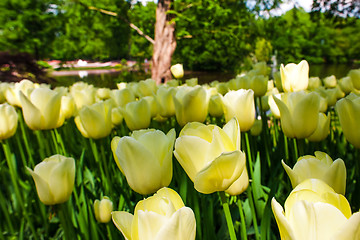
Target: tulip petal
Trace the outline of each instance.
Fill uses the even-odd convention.
[[[168,219],[158,233],[155,239],[160,240],[166,240],[170,239],[175,240],[194,240],[196,235],[196,225],[194,213],[191,209],[187,207],[183,207],[173,214],[170,219]]]
[[[295,136],[294,130],[293,127],[292,117],[288,108],[285,103],[281,100],[280,100],[275,96],[273,94],[273,98],[275,102],[278,107],[280,112],[281,124],[282,129],[285,135],[290,138],[294,138]]]
[[[114,224],[122,233],[126,240],[132,240],[132,227],[133,215],[127,212],[121,211],[115,211],[113,212],[112,213],[112,219]]]
[[[26,123],[32,130],[36,130],[42,128],[40,127],[44,122],[44,120],[42,115],[39,109],[20,91],[19,93],[24,119]]]
[[[49,187],[48,183],[37,174],[33,171],[30,168],[26,167],[28,171],[29,171],[33,178],[36,186],[37,191],[40,201],[47,205],[53,205],[54,203],[54,198]]]
[[[240,127],[238,122],[236,118],[232,118],[228,123],[227,122],[223,128],[224,132],[228,135],[233,143],[235,143],[236,149],[236,150],[240,150],[241,146],[241,142]]]
[[[244,169],[245,165],[245,154],[240,151],[229,152],[223,153],[217,158],[204,168],[200,171],[198,173],[195,178],[194,185],[195,189],[200,192],[205,194],[209,194],[218,191],[224,191],[230,187],[240,176]]]
[[[346,167],[344,162],[342,159],[338,159],[333,162],[333,163],[328,170],[324,174],[324,181],[330,185],[335,191],[336,192],[340,194],[345,195],[346,185]]]
[[[118,167],[123,174],[124,174],[124,173],[119,163],[119,162],[118,158],[116,154],[116,150],[118,146],[118,143],[121,138],[117,136],[116,136],[112,139],[111,144],[111,149],[113,153],[114,159]]]
[[[138,238],[134,236],[134,240],[137,239],[141,240],[144,239],[159,239],[156,237],[161,228],[165,226],[168,220],[168,218],[167,217],[157,213],[150,211],[144,211],[140,210],[138,211],[137,212],[137,218],[135,215],[135,219],[138,219],[138,224],[136,228],[134,226],[132,229],[132,233],[137,232],[138,234]],[[169,237],[172,239],[172,236],[167,236],[169,240]]]
[[[277,223],[281,238],[281,239],[292,240],[296,239],[292,227],[289,222],[286,218],[284,214],[284,210],[282,206],[277,202],[275,198],[272,198],[271,204],[273,213],[274,213],[275,219]]]
[[[225,192],[233,196],[234,196],[238,195],[242,193],[247,189],[249,185],[249,181],[248,172],[245,166],[243,171],[239,178],[232,184],[231,185]]]
[[[341,227],[339,231],[335,233],[333,237],[330,239],[335,240],[337,240],[360,239],[360,212],[357,212],[352,215],[345,224]]]

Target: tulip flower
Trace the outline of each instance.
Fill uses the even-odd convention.
[[[75,179],[75,160],[61,155],[54,155],[50,157],[45,159],[40,163],[35,166],[34,170],[27,168],[34,180],[40,201],[47,205],[51,205],[63,203],[67,201],[70,197],[73,190],[74,183]]]
[[[245,154],[240,149],[240,128],[237,120],[233,117],[222,129],[215,125],[206,125],[196,122],[188,123],[181,131],[179,136],[176,140],[174,154],[176,158],[194,184],[195,189],[201,193],[208,194],[218,191],[224,191],[232,195],[237,195],[245,191],[249,183],[245,160]]]
[[[314,156],[309,155],[301,157],[297,160],[297,162],[292,169],[282,161],[282,164],[290,179],[293,189],[299,184],[307,179],[315,178],[323,181],[333,188],[337,193],[345,195],[346,181],[346,169],[344,161],[340,158],[333,161],[329,155],[323,152],[317,151]]]
[[[13,136],[16,132],[18,124],[18,115],[14,107],[6,103],[2,104],[0,104],[0,140],[9,138]]]
[[[127,104],[126,104],[125,108],[120,108],[122,114],[124,118],[126,124],[131,131],[148,128],[150,124],[151,120],[151,109],[148,103],[145,99],[141,99],[138,101],[131,102]]]
[[[249,79],[249,87],[254,91],[254,95],[257,97],[263,96],[266,94],[268,87],[268,82],[269,80],[267,76],[259,75],[255,75]]]
[[[314,90],[320,87],[321,85],[322,87],[322,83],[319,77],[311,77],[309,78],[308,89],[310,90]]]
[[[358,90],[360,90],[360,69],[353,69],[349,71],[348,75],[351,79],[353,86]]]
[[[320,100],[318,95],[315,93],[306,93],[302,91],[300,92],[296,92],[284,94],[281,99],[281,100],[274,96],[274,99],[280,111],[281,119],[281,123],[282,129],[285,135],[290,138],[296,138],[300,139],[308,137],[315,131],[318,123],[318,117]]]
[[[250,130],[250,134],[253,136],[259,136],[262,131],[262,120],[260,119],[256,119],[254,123],[254,124]]]
[[[244,132],[249,131],[255,121],[255,110],[254,95],[254,91],[250,89],[248,90],[240,89],[236,91],[228,91],[223,98],[224,110],[225,118],[226,122],[230,121],[234,117],[236,117],[239,123],[241,131]]]
[[[6,89],[5,94],[6,101],[11,105],[20,107],[22,106],[20,98],[20,92],[21,92],[26,96],[28,97],[32,90],[35,88],[34,83],[29,80],[25,79],[17,83],[9,85],[10,86]]]
[[[94,214],[97,221],[101,223],[108,223],[112,219],[113,203],[109,198],[105,196],[99,201],[97,198],[94,202]]]
[[[64,116],[65,119],[67,119],[73,116],[75,113],[76,108],[74,99],[70,96],[72,95],[65,96],[67,95],[63,95],[61,101],[61,109],[60,114]]]
[[[156,95],[157,102],[159,103],[159,115],[166,118],[167,117],[175,116],[175,109],[173,97],[176,93],[176,89],[172,87],[167,87],[163,85],[160,85],[158,89]]]
[[[153,129],[152,129],[134,131],[130,136],[118,137],[114,137],[111,144],[115,160],[119,168],[124,174],[130,187],[137,192],[144,195],[153,193],[162,187],[168,186],[170,184],[172,177],[172,152],[176,134],[174,129],[172,129],[165,135],[162,131]]]
[[[112,117],[111,119],[112,110],[111,112],[112,106],[110,100],[103,102],[99,102],[89,106],[85,106],[81,109],[77,115],[74,120],[78,129],[84,137],[89,138],[95,139],[99,139],[107,136],[111,133],[112,127]]]
[[[10,84],[6,82],[0,82],[0,103],[4,103],[6,99],[5,96],[5,94],[7,90],[10,86]]]
[[[340,123],[341,126],[344,134],[347,140],[357,148],[360,148],[360,130],[359,126],[360,118],[360,97],[354,98],[356,99],[351,100],[347,97],[348,98],[343,98],[338,101],[335,106],[335,109],[339,117]]]
[[[324,85],[327,88],[332,88],[336,87],[337,83],[337,80],[335,76],[333,75],[326,77],[323,79]]]
[[[105,100],[110,98],[111,92],[112,91],[108,88],[98,88],[96,91],[96,97],[101,100]]]
[[[184,87],[179,87],[176,93],[173,97],[174,104],[175,108],[175,114],[177,121],[180,126],[184,126],[186,123],[195,121],[198,122],[204,122],[208,113],[208,108],[209,96],[204,88],[198,85],[198,86],[194,87],[182,86]]]
[[[87,106],[91,105],[95,103],[95,97],[96,91],[93,85],[90,85],[86,83],[82,82],[77,82],[71,86],[70,89],[70,93],[74,100],[76,105],[77,110],[80,110],[83,106],[87,105]]]
[[[327,114],[329,115],[325,115],[325,114],[321,112],[320,114],[319,112],[318,125],[316,129],[313,134],[306,138],[311,142],[319,142],[325,139],[328,135],[330,131],[330,113]]]
[[[180,79],[183,78],[184,74],[183,65],[181,64],[176,64],[172,66],[171,66],[170,70],[173,75],[176,79]]]
[[[335,193],[335,191],[325,183],[317,179],[309,179],[296,187],[290,194],[285,203],[285,212],[281,205],[273,198],[271,203],[273,212],[280,232],[281,239],[329,239],[337,240],[358,239],[360,226],[360,211],[352,215],[349,203],[343,195]]]
[[[339,80],[339,84],[341,91],[342,91],[346,94],[348,94],[354,90],[354,87],[350,77],[348,76],[346,77],[344,77]]]
[[[224,113],[223,106],[222,98],[220,94],[215,94],[210,97],[208,109],[209,115],[215,117],[219,117],[223,116]]]
[[[116,211],[112,213],[112,219],[115,225],[122,233],[126,240],[166,240],[170,239],[175,240],[194,240],[196,235],[196,223],[194,214],[191,208],[185,207],[181,198],[174,190],[167,188],[161,188],[156,194],[137,203],[133,214],[123,211]]]
[[[147,80],[142,80],[137,83],[136,85],[136,89],[135,93],[138,97],[153,96],[156,92],[157,90],[157,86],[155,80],[151,79],[145,79]]]
[[[58,93],[54,91],[47,88],[35,88],[27,98],[21,91],[20,93],[20,97],[22,108],[23,113],[26,124],[33,130],[45,130],[57,128],[61,126],[65,120],[63,115],[60,114],[61,108],[61,102],[62,96]]]
[[[124,88],[122,89],[112,90],[110,94],[111,97],[114,101],[116,105],[120,107],[124,107],[127,103],[132,102],[136,100],[135,95],[129,88]]]
[[[112,122],[114,126],[120,125],[123,121],[123,116],[119,107],[115,108],[112,108],[111,117]]]
[[[284,92],[295,92],[307,89],[309,81],[309,66],[307,61],[306,60],[302,60],[299,64],[290,63],[285,66],[281,63],[280,70],[282,86]]]
[[[196,87],[194,86],[198,85],[198,78],[189,78],[191,79],[186,79],[185,82],[186,85],[192,87]]]

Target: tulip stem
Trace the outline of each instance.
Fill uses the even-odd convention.
[[[252,216],[254,230],[255,232],[255,239],[258,240],[260,239],[258,227],[256,213],[255,209],[254,202],[252,194],[252,186],[248,185],[250,186],[247,189],[247,194],[249,199],[249,203]]]
[[[285,157],[286,161],[284,162],[288,163],[289,159],[289,155],[288,144],[288,140],[285,134],[283,134],[284,138],[284,145]]]
[[[72,223],[71,219],[68,213],[69,213],[68,208],[67,206],[68,202],[66,202],[59,205],[57,211],[61,225],[62,225],[64,234],[65,240],[68,240],[76,238],[76,234],[71,223]]]
[[[22,133],[22,137],[24,141],[26,151],[28,155],[29,161],[31,167],[34,167],[35,165],[32,155],[32,150],[29,146],[28,139],[26,132],[24,121],[22,113],[22,111],[18,111],[20,127]]]
[[[294,150],[293,148],[294,154],[294,162],[295,164],[299,156],[298,153],[297,139],[295,138],[291,139],[293,140],[293,146]]]
[[[223,192],[219,192],[220,198],[223,208],[227,224],[230,237],[231,240],[237,240],[234,227],[229,206],[225,192],[221,191]]]
[[[240,217],[241,223],[241,239],[243,240],[247,240],[247,234],[246,225],[243,209],[241,200],[240,197],[237,201],[237,203],[239,210]]]

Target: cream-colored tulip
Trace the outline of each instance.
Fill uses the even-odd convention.
[[[123,117],[122,112],[120,108],[121,107],[114,107],[116,108],[112,108],[111,118],[113,125],[118,126],[116,125],[120,125],[123,121]]]
[[[282,130],[287,137],[292,138],[296,138],[300,139],[308,137],[315,131],[318,123],[318,117],[320,100],[318,95],[315,93],[306,93],[302,91],[298,92],[289,93],[282,95],[281,100],[274,96],[274,99],[280,111],[281,119],[281,124]]]
[[[120,107],[124,107],[127,103],[132,102],[136,100],[135,95],[131,89],[127,88],[123,88],[123,89],[112,90],[110,96],[111,94],[111,97],[114,101],[116,105]]]
[[[151,79],[145,79],[147,80],[142,80],[137,83],[135,88],[136,90],[134,91],[136,96],[141,97],[150,96],[152,96],[156,93],[157,89],[157,85],[155,80]]]
[[[248,186],[249,182],[246,166],[245,154],[240,149],[240,142],[241,138],[239,125],[236,118],[232,118],[222,129],[215,125],[206,125],[196,122],[188,123],[181,131],[179,136],[176,140],[175,145],[174,155],[189,177],[194,182],[194,186],[196,190],[202,193],[209,194],[218,191],[224,191],[232,195],[237,195],[245,191]]]
[[[111,116],[112,110],[111,112],[112,106],[110,100],[107,101],[95,103],[89,106],[83,106],[74,120],[78,129],[84,137],[89,138],[95,139],[99,139],[107,136],[111,133],[112,127],[112,120]]]
[[[344,195],[346,186],[346,169],[345,164],[343,160],[339,158],[333,161],[329,155],[323,152],[317,151],[314,156],[309,155],[300,157],[297,161],[292,170],[283,160],[282,164],[289,177],[293,187],[294,188],[299,184],[307,179],[315,178],[324,181],[338,193]]]
[[[272,208],[280,233],[281,239],[298,240],[306,239],[315,240],[336,240],[359,239],[360,231],[360,211],[352,215],[349,203],[343,195],[335,193],[335,191],[325,183],[317,179],[309,179],[296,187],[291,193],[285,203],[285,212],[281,205],[273,197],[272,202]]]
[[[223,105],[222,98],[220,94],[215,94],[210,97],[208,111],[210,116],[216,117],[220,117],[224,115]]]
[[[339,85],[341,90],[346,94],[348,94],[354,90],[354,87],[350,77],[348,76],[346,77],[344,77],[340,79],[338,83]]]
[[[353,69],[349,71],[348,75],[351,79],[353,86],[358,90],[360,90],[360,69]]]
[[[309,80],[308,89],[310,90],[314,90],[320,87],[321,85],[322,87],[322,83],[319,77],[310,77]]]
[[[5,94],[7,90],[10,86],[10,84],[6,82],[0,82],[0,103],[4,103],[6,101]]]
[[[204,122],[207,116],[208,112],[208,108],[209,96],[206,91],[203,87],[198,85],[199,86],[193,87],[185,86],[179,87],[176,93],[173,97],[174,104],[175,108],[175,114],[177,121],[180,126],[184,126],[186,123],[195,121],[198,122]]]
[[[290,63],[285,66],[281,63],[280,70],[282,86],[284,92],[295,92],[305,90],[308,88],[309,78],[309,66],[307,61],[306,60],[302,60],[299,64]]]
[[[253,125],[255,121],[255,108],[254,95],[254,91],[250,89],[248,90],[240,89],[236,91],[230,91],[223,96],[224,112],[226,122],[230,121],[234,117],[236,117],[239,123],[241,131],[244,132],[248,131]]]
[[[16,132],[18,124],[18,115],[14,107],[6,103],[2,104],[0,104],[0,140],[9,138],[13,136]]]
[[[75,102],[71,95],[63,95],[61,101],[61,109],[60,114],[63,115],[64,118],[67,119],[73,116],[75,116],[74,115],[76,111],[76,107]]]
[[[198,85],[198,78],[189,78],[191,79],[187,79],[186,78],[185,83],[187,86],[194,87]]]
[[[181,64],[174,64],[176,65],[172,65],[170,69],[171,72],[176,79],[180,79],[183,78],[184,74],[183,65]]]
[[[58,93],[54,91],[47,88],[35,88],[27,98],[21,91],[20,93],[20,97],[22,108],[24,118],[27,125],[33,130],[45,130],[57,128],[61,126],[65,120],[63,115],[60,114],[61,110],[61,102],[62,96]]]
[[[359,126],[360,118],[360,97],[354,98],[356,99],[352,99],[349,97],[345,98],[343,98],[338,101],[335,106],[336,111],[339,117],[340,123],[341,126],[344,134],[347,140],[357,148],[360,148],[360,130]]]
[[[327,88],[332,88],[336,87],[337,83],[337,80],[335,76],[333,75],[326,77],[323,79],[324,85]]]
[[[33,89],[35,88],[34,83],[29,80],[25,79],[19,82],[14,84],[10,84],[8,88],[6,89],[5,94],[6,101],[10,104],[14,106],[21,107],[20,92],[21,92],[26,96],[28,97]]]
[[[156,98],[159,105],[159,112],[160,116],[165,118],[175,116],[175,109],[173,97],[176,93],[176,89],[173,87],[167,87],[163,85],[159,86],[156,94]]]
[[[130,187],[137,192],[144,195],[153,193],[162,187],[168,186],[170,184],[172,177],[172,152],[176,134],[174,129],[170,130],[166,135],[162,132],[163,131],[152,129],[134,131],[131,136],[117,137],[113,138],[111,145],[115,160],[118,166],[125,176]]]
[[[145,99],[141,99],[138,101],[131,102],[127,104],[126,104],[125,108],[120,108],[126,124],[131,131],[148,128],[150,126],[151,118],[151,109],[148,103]]]
[[[111,96],[111,90],[108,88],[98,88],[96,91],[96,97],[100,100],[105,100],[110,98]]]
[[[95,97],[96,91],[93,85],[90,85],[86,83],[82,82],[77,82],[70,86],[70,93],[72,96],[75,102],[77,110],[79,110],[84,106],[89,106],[95,103]]]
[[[97,221],[101,223],[108,223],[112,219],[113,203],[107,196],[105,196],[99,201],[97,198],[94,202],[94,214]]]
[[[112,219],[115,225],[122,233],[126,240],[166,240],[170,239],[175,240],[194,240],[196,235],[196,223],[194,214],[191,208],[185,206],[181,198],[174,190],[167,188],[161,188],[156,194],[137,203],[135,208],[134,215],[124,211],[116,211],[112,213]]]
[[[70,197],[73,190],[75,178],[75,160],[71,158],[60,155],[54,155],[50,157],[45,159],[40,163],[35,166],[34,170],[27,168],[34,180],[39,198],[43,203],[47,205],[51,205],[63,203],[67,201]]]
[[[319,112],[318,125],[315,131],[315,132],[308,137],[306,138],[311,142],[319,142],[324,140],[329,135],[330,129],[330,113],[327,114],[329,115],[325,115],[325,114],[321,112],[320,114]]]

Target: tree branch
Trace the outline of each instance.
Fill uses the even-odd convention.
[[[88,9],[98,11],[104,14],[112,16],[117,17],[128,24],[129,26],[135,30],[138,34],[142,36],[146,39],[151,43],[153,44],[156,42],[151,37],[147,35],[142,31],[135,25],[127,20],[127,19],[123,17],[118,15],[117,13],[103,9],[98,8],[93,6],[88,6],[82,3],[82,5],[86,6]]]

